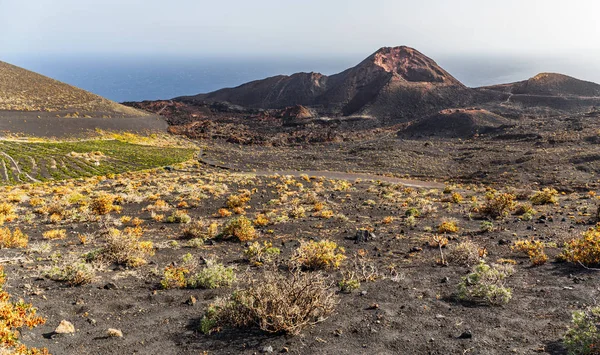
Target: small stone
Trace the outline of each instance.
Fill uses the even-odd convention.
[[[271,346],[265,346],[262,350],[261,352],[264,353],[273,353],[273,347]]]
[[[118,289],[118,287],[115,283],[111,282],[110,282],[106,284],[105,284],[103,288],[107,290],[113,290]]]
[[[413,252],[421,252],[423,249],[420,247],[415,247],[417,246],[413,247],[410,250],[411,254]]]
[[[289,352],[289,348],[287,347],[283,347],[281,351],[281,353],[287,353]]]
[[[110,337],[123,337],[123,334],[121,330],[112,328],[109,328],[107,331],[107,335]]]
[[[361,295],[364,296],[368,295],[367,294],[367,292],[368,291],[365,290],[361,291]]]
[[[448,283],[450,280],[450,278],[446,276],[447,277],[444,277],[441,281],[441,283]]]
[[[190,296],[188,300],[185,302],[189,305],[194,306],[196,304],[197,300],[194,296]]]
[[[71,334],[75,332],[75,328],[73,324],[70,322],[66,320],[62,320],[58,326],[56,328],[54,332],[57,334]]]
[[[92,318],[88,318],[87,321],[88,323],[92,325],[96,325],[97,321],[96,320]]]
[[[446,318],[445,316],[441,314],[438,314],[434,317],[437,319],[442,319]]]
[[[472,332],[470,330],[466,330],[466,331],[462,333],[459,337],[459,339],[471,339],[472,337]]]

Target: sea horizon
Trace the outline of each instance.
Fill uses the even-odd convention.
[[[354,66],[366,57],[357,55],[318,57],[314,56],[298,57],[212,57],[195,56],[175,57],[156,55],[116,56],[75,56],[49,55],[41,57],[11,55],[13,56],[0,56],[0,60],[7,62],[89,91],[117,102],[170,99],[175,97],[209,92],[223,88],[234,87],[250,81],[277,75],[288,75],[298,72],[318,72],[328,75],[335,74]],[[554,72],[569,75],[587,81],[600,82],[600,65],[593,60],[552,57],[502,56],[486,55],[447,55],[432,57],[440,66],[470,88],[525,80],[541,72]]]

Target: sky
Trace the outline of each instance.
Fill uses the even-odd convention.
[[[250,56],[308,56],[351,55],[370,53],[383,46],[408,45],[427,53],[438,54],[476,53],[481,54],[514,54],[548,56],[574,55],[597,56],[600,52],[600,26],[597,18],[600,11],[600,1],[594,0],[418,0],[210,0],[0,0],[0,55],[74,55],[91,54],[118,55],[225,56],[245,55]]]

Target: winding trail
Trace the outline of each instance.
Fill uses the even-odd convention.
[[[32,177],[26,172],[22,172],[18,165],[18,163],[8,154],[4,152],[0,152],[0,154],[1,154],[8,158],[12,163],[14,167],[18,174],[16,177],[17,181],[21,181],[19,176],[22,174],[26,176],[29,179],[34,182],[40,182],[40,181]]]
[[[347,180],[349,181],[359,179],[365,180],[380,181],[396,184],[400,184],[408,187],[440,189],[445,187],[445,184],[436,182],[406,179],[366,173],[353,173],[334,171],[315,171],[309,170],[305,171],[285,170],[261,171],[242,171],[233,167],[218,163],[205,156],[203,148],[194,142],[200,149],[197,160],[202,164],[212,167],[247,174],[259,176],[264,176],[281,175],[299,177],[303,175],[324,177],[329,179],[342,180]]]

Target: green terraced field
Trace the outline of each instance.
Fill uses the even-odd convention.
[[[51,143],[47,142],[39,143],[7,141],[0,141],[0,185],[7,185],[43,181],[95,176],[136,170],[140,170],[170,165],[189,160],[194,156],[194,149],[160,147],[139,145],[113,140],[93,140],[89,141]]]

